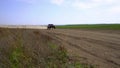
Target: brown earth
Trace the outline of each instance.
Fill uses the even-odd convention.
[[[33,48],[34,44],[39,44],[40,46],[42,42],[42,44],[43,45],[45,45],[45,42],[47,42],[48,40],[53,42],[54,43],[58,45],[63,45],[67,50],[70,56],[74,57],[78,57],[76,58],[79,59],[80,62],[85,63],[92,64],[97,66],[97,68],[120,68],[120,30],[91,30],[73,29],[64,29],[46,30],[28,30],[28,29],[23,31],[16,29],[15,29],[11,31],[13,34],[18,31],[18,32],[22,32],[23,37],[25,42],[23,43],[25,44],[32,45],[29,47]],[[4,32],[3,32],[0,30],[0,37],[3,37],[0,40],[0,48],[2,48],[2,46],[6,45],[6,42],[8,41],[4,42],[5,36]],[[9,39],[7,37],[7,41],[8,40],[13,39],[11,38],[10,37],[8,32],[8,35]],[[47,54],[46,52],[49,52],[45,49],[42,49],[42,52],[43,50]],[[37,39],[38,40],[43,40],[39,42],[34,41]],[[39,47],[37,47],[37,49],[41,48],[41,46]],[[43,51],[42,53],[43,54],[44,52]],[[37,34],[37,38],[36,36]],[[45,56],[44,54],[43,56]],[[2,59],[1,57],[0,59]],[[27,46],[26,47],[27,49]]]
[[[79,30],[62,29],[60,29],[56,30],[44,31],[46,32],[50,35],[57,38],[59,40],[60,40],[67,49],[72,56],[80,56],[80,58],[79,58],[81,62],[86,62],[92,64],[98,65],[99,67],[100,68],[120,68],[120,30],[83,30],[77,29]]]

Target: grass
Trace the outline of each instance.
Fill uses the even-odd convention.
[[[10,61],[10,68],[24,68],[24,67],[28,68],[32,68],[33,67],[31,61],[32,60],[31,57],[27,57],[27,56],[23,51],[22,47],[18,46],[19,47],[14,48],[12,52],[11,54],[10,52],[10,59],[9,57]]]
[[[120,29],[120,24],[90,24],[92,25],[88,24],[90,25],[68,25],[56,26],[57,28],[64,29]]]
[[[62,46],[58,46],[54,44],[50,43],[49,44],[49,48],[51,49],[51,53],[46,57],[45,56],[41,62],[43,62],[45,68],[94,68],[92,65],[82,64],[77,61],[69,61],[69,57],[67,53],[67,50]],[[10,55],[11,68],[20,68],[24,65],[22,63],[26,61],[28,62],[24,63],[27,65],[26,68],[37,68],[33,66],[32,67],[31,60],[34,60],[30,58],[27,58],[23,51],[23,49],[21,45],[22,41],[21,43],[20,40],[15,42],[19,43],[16,45],[19,45],[15,47]]]
[[[82,64],[77,61],[69,61],[69,57],[67,53],[67,50],[62,46],[58,46],[54,44],[50,44],[52,43],[48,44],[50,45],[51,52],[46,58],[45,56],[41,62],[44,64],[44,68],[94,68],[94,66],[85,64]],[[37,68],[33,66],[32,67],[31,60],[34,60],[30,58],[27,58],[23,51],[22,47],[21,46],[21,45],[18,46],[16,46],[13,50],[13,51],[10,55],[10,59],[11,67],[9,68],[22,68],[23,66],[23,64],[22,63],[26,61],[28,62],[24,63],[27,65],[26,68]],[[19,44],[21,44],[20,42]]]
[[[67,53],[66,49],[62,46],[57,46],[53,44],[50,44],[50,47],[52,51],[50,55],[46,58],[47,60],[46,59],[47,67],[50,68],[66,68],[66,63],[68,63],[68,61],[69,55],[68,57]]]
[[[14,42],[12,42],[12,47],[13,45],[12,51],[9,55],[10,64],[10,68],[23,68],[24,66],[24,65],[28,68],[29,68],[33,67],[31,65],[31,57],[29,57],[25,54],[24,50],[23,46],[24,48],[23,43],[22,34],[20,33],[16,35],[16,38]]]
[[[95,66],[90,64],[83,64],[73,58],[72,57],[72,61],[70,58],[68,54],[66,49],[62,46],[57,46],[53,44],[50,43],[50,47],[52,51],[51,55],[47,57],[47,62],[46,60],[47,66],[46,64],[47,68],[95,68]]]

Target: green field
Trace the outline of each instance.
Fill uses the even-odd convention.
[[[64,29],[120,29],[120,24],[88,24],[86,25],[60,25],[56,26],[57,28]]]

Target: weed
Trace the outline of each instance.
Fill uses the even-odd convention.
[[[59,46],[52,44],[48,43],[50,44],[50,47],[52,51],[52,53],[46,58],[45,59],[46,63],[45,61],[46,66],[45,64],[46,68],[94,68],[94,66],[89,64],[83,64],[78,61],[74,60],[74,58],[71,62],[69,59],[70,57],[68,55],[67,51],[63,46]]]
[[[17,36],[16,34],[15,40],[12,45],[13,45],[13,49],[10,55],[10,59],[9,57],[10,61],[10,64],[11,68],[20,68],[26,66],[28,68],[33,67],[29,64],[31,63],[31,58],[27,56],[24,52],[23,43],[22,37],[21,36],[23,35],[19,34]]]

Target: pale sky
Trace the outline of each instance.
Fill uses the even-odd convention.
[[[0,25],[45,25],[51,23],[58,25],[58,24],[62,25],[63,24],[98,24],[103,23],[101,24],[115,23],[119,23],[120,25],[120,0],[0,0]]]

